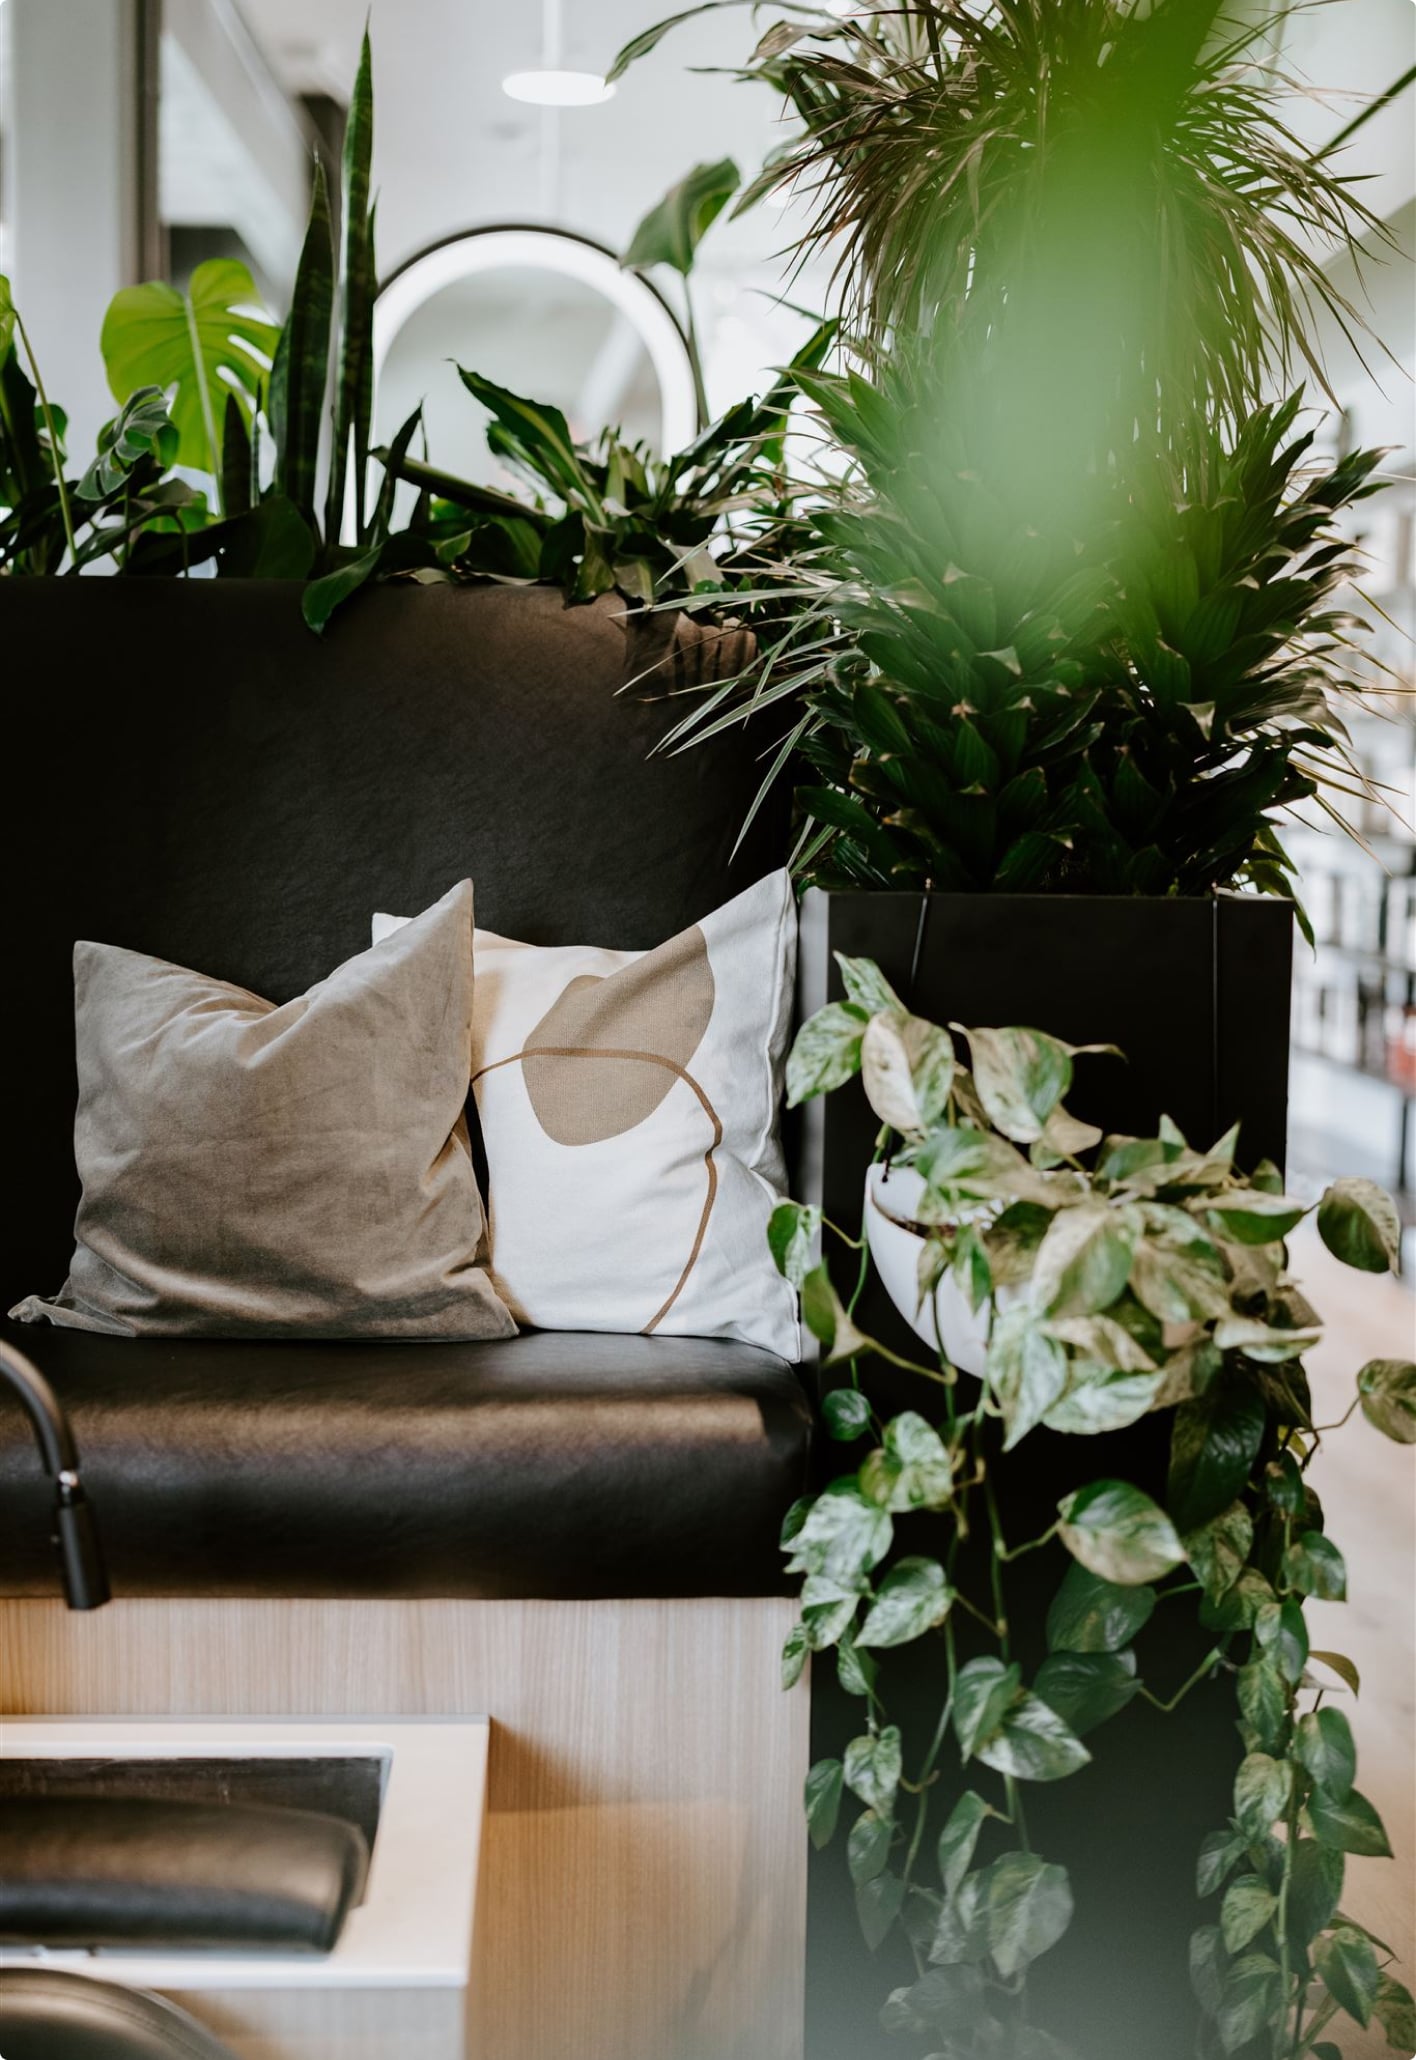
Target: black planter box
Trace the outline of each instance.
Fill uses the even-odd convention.
[[[1109,1130],[1144,1134],[1167,1112],[1195,1144],[1206,1147],[1238,1119],[1241,1163],[1284,1162],[1293,917],[1284,903],[1232,896],[1190,901],[1066,897],[810,893],[803,908],[799,1002],[803,1016],[844,992],[831,954],[874,958],[907,1005],[931,1019],[973,1026],[1029,1025],[1077,1043],[1116,1043],[1127,1056],[1079,1058],[1069,1108]],[[1077,1906],[1068,1936],[1032,1969],[1033,2020],[1089,2060],[1191,2060],[1196,2016],[1186,1971],[1190,1930],[1214,1913],[1195,1898],[1195,1860],[1202,1834],[1225,1823],[1239,1751],[1232,1682],[1207,1680],[1168,1716],[1139,1700],[1089,1738],[1094,1763],[1064,1781],[1023,1789],[1034,1849],[1069,1868]],[[899,2060],[905,2044],[878,2029],[879,2004],[914,1972],[898,1939],[869,1956],[859,1933],[843,1848],[850,1804],[835,1842],[811,1858],[806,2060]],[[1033,1431],[996,1473],[1005,1536],[1017,1543],[1048,1528],[1061,1495],[1090,1478],[1127,1477],[1163,1500],[1167,1439],[1157,1418],[1093,1439]],[[820,1201],[831,1220],[854,1233],[878,1124],[857,1083],[807,1105],[800,1118],[798,1195]],[[925,1641],[884,1655],[886,1708],[905,1730],[907,1773],[931,1735],[942,1695],[937,1659]],[[1044,1655],[1043,1618],[1069,1561],[1055,1545],[1014,1563],[1005,1577],[1014,1650],[1029,1678]],[[1160,1610],[1137,1642],[1141,1672],[1155,1693],[1171,1694],[1201,1661],[1208,1644],[1184,1603]],[[841,1693],[830,1658],[813,1665],[813,1759],[835,1754],[863,1727],[863,1704]],[[928,1855],[956,1795],[987,1769],[963,1771],[952,1741],[944,1750],[923,1851]],[[905,1351],[918,1346],[872,1277],[862,1307],[864,1328]],[[911,1518],[899,1526],[904,1551],[938,1549],[942,1518]],[[915,1381],[868,1375],[889,1406],[930,1408]],[[974,1547],[969,1592],[987,1594],[987,1546]],[[827,1473],[850,1465],[851,1449],[831,1446],[820,1457]]]

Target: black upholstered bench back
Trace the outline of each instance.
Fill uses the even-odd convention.
[[[653,684],[627,684],[673,641],[674,618],[655,614],[628,630],[617,598],[569,609],[552,589],[383,587],[358,598],[319,640],[302,624],[298,586],[260,582],[68,580],[0,582],[0,637],[6,693],[4,1077],[7,1234],[0,1242],[0,1306],[64,1276],[74,1211],[71,944],[90,936],[193,966],[282,1001],[367,944],[372,910],[417,911],[466,874],[475,880],[479,924],[533,941],[650,947],[783,860],[781,815],[761,815],[733,865],[728,859],[761,773],[738,733],[681,756],[648,758],[669,720]]]

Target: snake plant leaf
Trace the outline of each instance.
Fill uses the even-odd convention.
[[[733,159],[725,158],[715,162],[698,164],[642,218],[632,237],[622,263],[627,267],[646,269],[659,264],[668,265],[686,277],[692,269],[699,242],[742,182],[739,170]]]
[[[153,281],[119,290],[107,307],[100,339],[110,390],[120,404],[143,386],[156,386],[170,394],[170,414],[179,435],[176,462],[219,476],[226,395],[233,394],[246,420],[255,411],[280,332],[260,311],[260,294],[246,265],[232,259],[215,259],[196,266],[185,294],[166,283]]]
[[[225,407],[222,444],[221,505],[228,516],[238,516],[248,512],[254,504],[258,490],[255,473],[253,440],[246,420],[234,395],[228,392]]]
[[[328,376],[334,265],[332,226],[324,171],[316,160],[310,213],[292,295],[290,311],[277,345],[270,378],[269,412],[275,447],[275,481],[314,530],[314,499],[322,412]]]
[[[340,536],[351,461],[356,533],[363,541],[372,402],[372,310],[377,288],[374,243],[374,212],[369,199],[373,135],[373,94],[371,44],[367,26],[345,128],[342,163],[341,210],[344,249],[340,295],[341,331],[338,375],[334,399],[330,468],[325,515],[325,536],[333,544]]]

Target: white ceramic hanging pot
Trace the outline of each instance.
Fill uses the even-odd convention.
[[[918,1267],[925,1239],[912,1225],[915,1207],[925,1184],[916,1170],[877,1162],[867,1169],[864,1216],[866,1238],[877,1273],[899,1313],[932,1354],[940,1347],[955,1367],[979,1377],[984,1373],[990,1312],[986,1302],[975,1312],[949,1271],[940,1281],[931,1297],[919,1298]],[[1010,1297],[1006,1290],[999,1297],[1000,1305]]]

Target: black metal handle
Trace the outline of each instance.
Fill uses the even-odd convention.
[[[28,1414],[46,1472],[54,1479],[56,1496],[54,1540],[58,1549],[65,1601],[72,1610],[89,1610],[102,1606],[111,1597],[93,1515],[80,1478],[77,1448],[69,1418],[53,1389],[34,1364],[11,1346],[0,1347],[0,1376],[12,1387]]]

